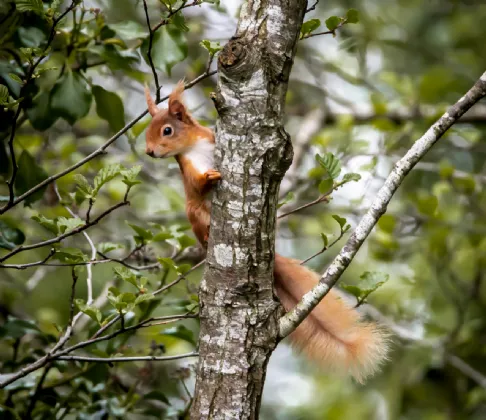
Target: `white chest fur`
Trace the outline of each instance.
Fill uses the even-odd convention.
[[[187,152],[184,155],[191,163],[196,170],[200,173],[203,174],[210,169],[214,169],[214,144],[209,142],[207,139],[201,139]]]

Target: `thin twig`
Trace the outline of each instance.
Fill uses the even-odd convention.
[[[319,251],[307,258],[300,263],[300,265],[304,265],[305,264],[317,256],[322,254],[330,248],[332,247],[344,236],[345,232],[341,227],[341,231],[340,234],[330,245],[326,246],[325,246]]]
[[[453,366],[466,376],[470,378],[482,387],[486,389],[486,376],[469,365],[460,358],[452,354],[446,353],[445,355],[445,359],[449,364]]]
[[[42,374],[37,383],[34,393],[31,398],[30,401],[29,405],[24,415],[25,419],[31,418],[31,413],[32,413],[39,398],[42,387],[45,380],[50,369],[51,369],[51,365],[49,364],[47,365],[46,365]]]
[[[156,31],[161,27],[168,24],[170,22],[170,18],[172,17],[183,9],[201,4],[203,0],[195,0],[191,3],[187,3],[187,4],[183,2],[181,6],[176,9],[170,11],[167,17],[163,18],[160,22],[151,29],[152,33]]]
[[[92,264],[90,261],[86,263],[87,275],[87,280],[86,278],[87,286],[87,305],[91,304],[93,300],[92,274]],[[85,232],[83,232],[83,235],[87,241],[90,247],[91,251],[91,261],[96,259],[96,248],[90,236]],[[55,193],[60,203],[62,203],[62,198],[60,194],[56,183],[53,184]],[[63,205],[72,217],[79,217],[69,206]],[[89,223],[89,212],[92,206],[92,199],[90,199],[90,205],[87,214],[86,219],[86,223]]]
[[[147,4],[146,0],[143,0],[144,11],[146,19],[147,27],[149,31],[149,43],[147,52],[147,56],[153,75],[155,84],[156,92],[156,101],[159,102],[160,100],[160,88],[158,76],[155,67],[152,57],[152,48],[153,44],[154,32],[151,27],[150,21]]]
[[[316,0],[314,4],[312,6],[307,9],[306,9],[305,13],[307,13],[311,11],[315,10],[316,7],[319,2],[319,0]]]
[[[278,216],[277,215],[277,219],[280,219],[304,209],[313,206],[322,202],[329,202],[329,194],[331,193],[327,193],[310,202],[300,206],[294,209],[282,214]]]
[[[57,251],[53,248],[46,257],[39,261],[30,263],[20,264],[0,264],[0,268],[10,268],[14,269],[23,270],[27,268],[32,267],[43,265],[47,265],[46,263],[56,252]]]
[[[101,220],[109,214],[115,210],[123,206],[131,204],[127,201],[123,201],[114,205],[106,210],[102,213],[96,218],[89,223],[86,223],[70,231],[51,239],[29,245],[24,246],[22,245],[16,248],[9,253],[0,258],[0,262],[2,262],[21,252],[38,248],[53,244],[59,242],[68,237],[72,236],[85,230],[97,224]]]
[[[132,362],[135,361],[168,361],[181,359],[191,357],[195,357],[199,356],[199,352],[192,352],[171,356],[143,356],[121,357],[104,358],[100,357],[89,357],[73,355],[67,356],[59,356],[57,360],[93,362],[100,363]]]
[[[317,36],[324,35],[333,34],[331,35],[335,36],[337,30],[347,23],[347,19],[345,19],[341,21],[335,29],[317,33],[310,33],[305,35],[300,38],[302,40]]]

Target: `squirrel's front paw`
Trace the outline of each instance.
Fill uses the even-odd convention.
[[[204,175],[208,181],[217,181],[221,179],[221,175],[220,172],[212,169],[211,169],[207,171],[206,171]]]

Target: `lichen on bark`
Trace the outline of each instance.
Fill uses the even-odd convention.
[[[200,287],[201,327],[199,348],[200,356],[191,419],[250,419],[257,418],[269,358],[278,341],[278,319],[282,312],[272,287],[276,213],[279,185],[292,160],[292,148],[290,138],[283,128],[284,116],[283,111],[289,76],[307,2],[300,0],[247,1],[242,7],[236,33],[223,49],[218,60],[219,76],[217,91],[213,97],[219,116],[216,127],[216,146],[215,159],[223,180],[213,193],[211,224],[206,270]]]

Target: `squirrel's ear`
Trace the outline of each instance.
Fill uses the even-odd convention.
[[[158,113],[159,110],[152,97],[151,96],[150,91],[147,84],[145,84],[145,95],[149,113],[153,116]]]
[[[185,106],[182,100],[182,94],[185,88],[183,80],[180,80],[169,97],[169,101],[168,106],[169,114],[181,121],[189,124],[193,122],[191,117],[187,111]]]

